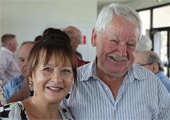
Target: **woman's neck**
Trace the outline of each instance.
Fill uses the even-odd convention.
[[[62,119],[62,118],[58,109],[59,105],[59,103],[55,104],[48,103],[47,101],[38,100],[38,98],[37,98],[33,96],[34,97],[31,97],[29,98],[24,101],[23,102],[25,109],[30,119]]]

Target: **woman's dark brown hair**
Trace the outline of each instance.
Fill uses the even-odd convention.
[[[67,34],[62,31],[58,29],[51,29],[53,30],[52,32],[54,33],[55,30],[55,34],[48,34],[47,36],[47,34],[42,37],[42,41],[39,42],[35,44],[35,45],[32,49],[28,58],[28,64],[29,68],[28,73],[28,77],[31,77],[39,62],[40,56],[41,58],[40,53],[42,52],[44,53],[46,57],[45,60],[44,65],[46,65],[50,59],[50,57],[54,54],[56,57],[57,59],[59,56],[59,60],[63,60],[62,61],[58,61],[56,60],[57,64],[59,62],[63,62],[61,63],[65,64],[65,62],[69,60],[72,66],[74,81],[74,83],[77,83],[77,73],[76,69],[77,67],[77,63],[75,55],[70,44],[70,40]]]

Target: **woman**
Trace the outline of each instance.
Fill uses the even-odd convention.
[[[74,83],[76,83],[76,68],[77,66],[75,56],[70,45],[70,41],[68,36],[63,32],[57,29],[57,34],[63,34],[61,35],[54,35],[54,34],[43,37],[43,41],[36,43],[31,52],[28,59],[29,64],[28,71],[28,78],[30,82],[30,90],[31,88],[30,94],[33,96],[21,102],[21,101],[16,102],[8,104],[0,108],[0,118],[5,120],[5,118],[14,120],[27,119],[25,120],[34,119],[74,119],[69,112],[68,107],[59,105],[63,98],[66,97],[69,92],[74,78]]]

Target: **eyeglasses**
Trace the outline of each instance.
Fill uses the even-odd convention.
[[[137,65],[143,66],[148,65],[152,65],[154,63],[147,63],[145,64],[139,64]]]

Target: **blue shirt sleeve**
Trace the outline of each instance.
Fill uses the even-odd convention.
[[[10,99],[9,98],[9,91],[11,91],[12,85],[12,80],[14,79],[12,79],[6,83],[3,87],[4,93],[3,95],[6,100]]]
[[[25,80],[25,78],[20,75],[21,76],[17,76],[17,77],[12,79],[5,84],[3,90],[4,88],[4,98],[7,100],[13,95],[17,92],[19,91],[19,90],[22,86]]]

